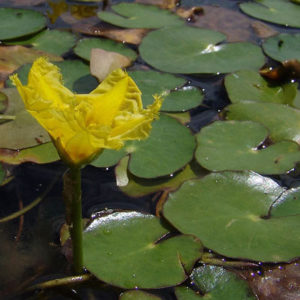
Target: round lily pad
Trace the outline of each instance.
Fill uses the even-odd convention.
[[[130,28],[160,28],[166,26],[171,26],[183,24],[185,22],[180,17],[172,13],[168,10],[161,9],[155,6],[150,5],[146,5],[135,3],[120,3],[111,7],[115,13],[104,11],[98,12],[98,16],[101,20],[121,27]]]
[[[153,102],[153,94],[166,94],[161,110],[163,111],[176,112],[180,112],[185,111],[191,109],[200,105],[203,99],[204,95],[198,88],[190,86],[186,86],[182,87],[186,82],[186,80],[175,76],[170,74],[165,74],[154,71],[135,71],[129,72],[129,74],[137,84],[142,93],[143,104],[145,107]]]
[[[269,131],[270,137],[273,142],[285,140],[292,140],[300,144],[300,122],[299,124],[300,116],[300,110],[281,104],[270,103],[243,102],[230,105],[226,108],[227,112],[227,118],[231,120],[249,120],[260,123],[266,127]]]
[[[11,45],[15,44],[18,45],[31,45],[33,48],[57,55],[62,55],[71,49],[75,45],[76,39],[75,35],[71,34],[70,32],[57,30],[51,30],[47,29],[27,39],[17,40],[6,42],[6,44]]]
[[[153,127],[149,137],[144,140],[127,142],[123,149],[126,154],[130,154],[128,169],[134,176],[145,178],[151,178],[169,175],[177,171],[189,163],[192,159],[195,146],[195,140],[189,129],[184,126],[174,119],[165,115],[161,114],[159,119],[152,123]],[[109,159],[102,158],[101,155],[94,161],[92,163],[93,166],[102,167],[106,167],[110,164],[107,162],[113,162],[113,166],[120,157],[121,157],[120,152],[113,150],[108,150],[105,155]]]
[[[283,33],[276,36],[270,38],[266,40],[263,44],[263,49],[266,54],[275,60],[280,61],[282,61],[296,59],[300,61],[300,56],[299,52],[300,46],[300,34],[291,34]]]
[[[12,39],[28,35],[36,32],[42,29],[46,26],[46,19],[43,15],[38,12],[31,10],[20,9],[10,8],[0,8],[0,40],[5,40]]]
[[[288,26],[300,28],[300,17],[299,19],[300,11],[300,6],[289,1],[285,0],[256,0],[252,2],[241,3],[240,7],[243,12],[255,18],[256,18],[273,23]]]
[[[158,288],[177,285],[185,280],[197,259],[199,259],[202,253],[202,245],[198,240],[191,236],[180,235],[160,241],[169,231],[161,224],[159,219],[152,215],[148,215],[136,212],[117,212],[102,218],[96,219],[91,223],[83,235],[83,242],[84,264],[87,269],[98,278],[112,285],[128,289],[135,288]]]
[[[226,73],[236,71],[242,69],[251,69],[258,70],[264,63],[264,57],[259,46],[249,43],[235,43],[219,44],[227,38],[222,34],[213,30],[202,29],[186,26],[177,26],[175,27],[163,28],[149,33],[143,40],[139,48],[142,58],[149,64],[159,70],[174,73]]]
[[[235,103],[245,101],[270,102],[275,103],[279,103],[292,105],[295,98],[297,94],[297,83],[290,83],[279,85],[273,82],[268,81],[257,72],[250,70],[241,70],[243,71],[238,71],[225,77],[225,86],[229,97],[232,103]]]
[[[268,136],[268,132],[266,128],[260,124],[250,121],[217,121],[212,124],[203,128],[197,136],[197,141],[198,145],[195,156],[200,165],[212,171],[237,170],[252,170],[261,174],[279,174],[284,173],[290,170],[294,167],[296,162],[300,161],[300,153],[299,145],[291,141],[282,141],[261,149],[258,148]]]
[[[111,40],[99,38],[85,38],[78,41],[76,46],[74,49],[75,54],[84,59],[88,61],[90,60],[90,57],[91,49],[95,48],[99,48],[107,51],[116,52],[127,57],[132,60],[132,61],[136,59],[137,56],[136,52],[126,47],[124,44],[115,42]]]
[[[200,180],[187,181],[175,192],[170,194],[163,211],[165,217],[182,233],[195,235],[203,242],[204,246],[228,257],[240,258],[266,262],[277,262],[288,261],[300,255],[300,238],[298,230],[300,223],[299,215],[291,215],[283,217],[269,217],[269,210],[273,203],[285,190],[272,180],[251,172],[240,173],[232,172],[223,173],[213,173]]]

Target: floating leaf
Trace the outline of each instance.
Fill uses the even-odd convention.
[[[128,169],[133,175],[144,178],[153,178],[168,175],[177,171],[185,166],[192,159],[195,146],[195,140],[188,128],[187,128],[174,119],[165,115],[161,114],[159,120],[153,122],[153,127],[150,136],[145,140],[127,142],[123,149],[130,155],[130,159]],[[108,163],[101,156],[91,163],[93,166],[102,167],[107,167]],[[109,161],[116,162],[117,158],[119,158],[121,153],[113,150],[106,150],[110,152],[113,151],[114,153],[109,154]],[[116,156],[116,159],[111,158]]]
[[[170,194],[163,211],[164,215],[170,223],[183,233],[195,235],[203,242],[204,246],[228,257],[240,258],[266,262],[275,262],[288,261],[300,255],[300,238],[298,230],[300,223],[299,215],[291,215],[283,217],[272,217],[268,216],[271,205],[285,190],[272,180],[251,172],[240,173],[232,172],[223,173],[213,173],[200,180],[187,181],[175,192]]]
[[[91,49],[95,48],[99,48],[104,50],[118,53],[127,57],[131,60],[135,60],[137,56],[136,52],[128,48],[124,45],[110,40],[98,38],[85,38],[80,40],[79,40],[75,48],[74,49],[75,54],[84,59],[88,61],[90,60],[90,55]]]
[[[131,290],[124,292],[120,295],[119,300],[161,300],[162,298],[152,294],[148,293],[144,291],[138,290]]]
[[[35,163],[42,164],[48,163],[56,161],[60,159],[58,154],[54,146],[51,142],[47,143],[33,147],[20,150],[0,149],[0,161],[9,164],[16,165],[27,162],[31,162]]]
[[[283,33],[273,37],[272,37],[266,40],[263,44],[263,49],[266,54],[275,60],[280,61],[282,61],[296,59],[300,62],[300,56],[299,52],[300,46],[300,34],[291,34]],[[299,13],[300,15],[300,11],[299,9]]]
[[[6,110],[7,106],[8,99],[6,94],[0,91],[0,113],[2,113]]]
[[[287,191],[282,194],[282,195],[275,203],[272,207],[271,214],[273,216],[278,216],[278,217],[282,216],[295,215],[299,215],[300,213],[300,188],[295,188]]]
[[[123,147],[122,149],[118,150],[104,149],[102,153],[93,161],[92,161],[91,165],[95,166],[96,167],[108,167],[116,165],[123,157],[127,155],[126,149]]]
[[[266,127],[269,131],[270,137],[273,142],[275,142],[289,139],[294,141],[300,144],[300,122],[299,124],[300,116],[300,110],[281,104],[271,103],[242,102],[230,105],[226,108],[227,112],[227,118],[231,120],[249,120],[260,123]]]
[[[185,111],[196,107],[202,103],[203,98],[203,94],[200,90],[195,87],[187,86],[180,88],[182,86],[186,83],[186,80],[175,76],[170,74],[165,74],[154,71],[133,71],[129,72],[130,76],[134,79],[142,93],[143,104],[145,107],[153,102],[153,94],[168,94],[164,97],[164,101],[161,110],[164,111],[175,111],[173,112],[181,111]]]
[[[8,98],[8,108],[6,114],[15,116],[15,119],[0,125],[0,148],[4,148],[13,149],[17,150],[34,146],[43,143],[50,141],[49,135],[48,134],[31,115],[25,108],[24,104],[15,88],[11,89],[7,89],[1,90],[6,94]]]
[[[153,193],[158,191],[165,190],[171,191],[177,189],[184,181],[206,175],[206,171],[195,164],[188,164],[183,170],[166,178],[156,178],[149,180],[136,177],[131,174],[126,174],[128,177],[128,181],[125,186],[118,186],[122,191],[128,195],[134,197],[139,197]],[[118,165],[115,170],[117,182],[121,182],[121,177],[123,174],[122,166]]]
[[[5,178],[5,169],[4,171],[3,166],[4,165],[0,164],[0,185],[1,185]]]
[[[177,16],[171,13],[170,11],[161,9],[155,6],[139,4],[137,3],[120,3],[111,7],[115,13],[104,11],[98,12],[98,16],[101,20],[121,27],[130,28],[160,28],[166,26],[170,26],[179,25],[185,22]]]
[[[10,8],[0,8],[0,40],[5,40],[12,39],[28,35],[37,32],[46,26],[46,19],[43,15],[36,11],[30,10]]]
[[[197,136],[198,145],[195,156],[200,165],[212,171],[237,170],[251,170],[263,174],[279,174],[284,173],[290,170],[294,167],[296,162],[300,161],[300,153],[299,145],[291,141],[282,141],[259,150],[257,147],[262,144],[268,135],[267,129],[258,123],[247,121],[242,122],[236,121],[217,121],[212,124],[203,128]]]
[[[256,18],[273,23],[300,28],[300,19],[299,17],[300,13],[300,9],[299,5],[294,4],[286,0],[255,0],[255,2],[240,3],[240,7],[243,12],[255,18]]]
[[[248,70],[242,70],[226,76],[225,79],[225,86],[229,97],[232,103],[235,103],[244,101],[271,102],[276,103],[287,104],[292,105],[295,98],[297,94],[297,83],[289,83],[281,85],[271,82],[267,80],[258,73],[254,71]]]
[[[147,215],[136,212],[119,212],[94,220],[83,234],[83,242],[84,264],[90,272],[100,279],[110,284],[128,289],[133,288],[158,288],[176,285],[182,282],[186,279],[186,273],[190,272],[195,262],[202,255],[202,247],[200,242],[191,236],[180,235],[162,241],[158,241],[167,234],[168,230],[161,224],[159,219],[152,215]]]
[[[163,28],[149,33],[143,40],[139,48],[142,58],[150,65],[162,71],[174,73],[227,73],[242,69],[258,69],[264,64],[264,57],[260,48],[254,44],[248,43],[235,43],[219,44],[227,38],[221,33],[205,29],[200,29],[187,26],[176,26],[178,27]]]
[[[55,30],[51,30],[47,29],[37,34],[32,37],[11,41],[6,42],[6,44],[11,45],[31,45],[35,49],[44,51],[53,54],[58,55],[62,55],[69,50],[75,45],[76,39],[74,35],[66,31]]]
[[[91,49],[90,66],[91,74],[97,78],[100,82],[104,80],[111,72],[119,68],[123,68],[128,66],[131,64],[131,60],[127,57],[115,52],[106,51],[102,49],[96,48]]]

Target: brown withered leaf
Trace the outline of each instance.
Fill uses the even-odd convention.
[[[101,81],[107,77],[113,70],[129,66],[131,64],[131,60],[127,57],[115,52],[106,51],[102,49],[95,48],[91,50],[90,67],[90,71],[92,75],[96,77],[99,81]]]
[[[104,37],[120,42],[124,42],[137,45],[140,44],[142,39],[146,34],[150,30],[144,29],[122,29],[105,26],[101,26],[96,23],[99,23],[99,19],[95,21],[91,17],[90,20],[76,23],[72,27],[73,32],[78,32],[84,34],[95,36],[100,36]]]
[[[279,81],[283,81],[287,79],[293,78],[294,79],[300,78],[300,62],[295,59],[291,59],[293,60],[288,60],[284,61],[281,65],[275,68],[265,68],[261,70],[260,69],[260,74],[265,77],[272,80]]]
[[[267,38],[276,35],[278,32],[266,24],[262,22],[258,21],[255,21],[251,23],[252,29],[253,27],[254,32],[258,37],[263,38]]]
[[[9,74],[13,72],[23,65],[27,63],[31,63],[37,58],[41,56],[46,56],[52,61],[62,61],[63,59],[59,56],[53,55],[42,51],[29,48],[22,46],[0,46],[0,81],[5,80]]]
[[[164,9],[170,9],[170,10],[176,7],[180,1],[178,0],[136,0],[135,2],[143,4],[155,5],[160,7]]]
[[[298,261],[294,263],[273,266],[271,267],[262,267],[262,269],[258,271],[245,271],[241,272],[243,278],[247,280],[254,293],[257,295],[258,299],[263,300],[300,300],[300,266]]]
[[[227,37],[227,41],[229,42],[248,41],[254,39],[251,28],[251,20],[246,16],[236,11],[231,10],[223,7],[211,6],[202,6],[200,7],[194,7],[188,10],[181,8],[177,9],[176,12],[178,15],[190,21],[193,26],[210,29],[224,33]]]

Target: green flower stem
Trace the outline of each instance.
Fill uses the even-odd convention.
[[[73,258],[73,265],[75,274],[79,275],[83,273],[83,267],[82,232],[83,228],[82,223],[82,217],[81,194],[81,177],[80,168],[71,168],[64,174],[64,190],[63,194],[66,207],[66,221],[69,226],[70,230],[70,235],[72,240]]]

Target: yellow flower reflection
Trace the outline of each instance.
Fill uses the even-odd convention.
[[[140,91],[133,80],[129,77],[127,73],[119,69],[113,72],[94,90],[89,94],[75,94],[62,84],[62,75],[57,67],[41,57],[35,61],[29,73],[27,86],[22,85],[17,75],[12,75],[11,79],[16,86],[25,104],[26,108],[49,133],[62,159],[72,166],[79,166],[92,160],[104,148],[119,149],[124,145],[124,141],[146,138],[150,134],[152,120],[157,117],[161,104],[160,97],[154,96],[155,102],[143,110]]]

